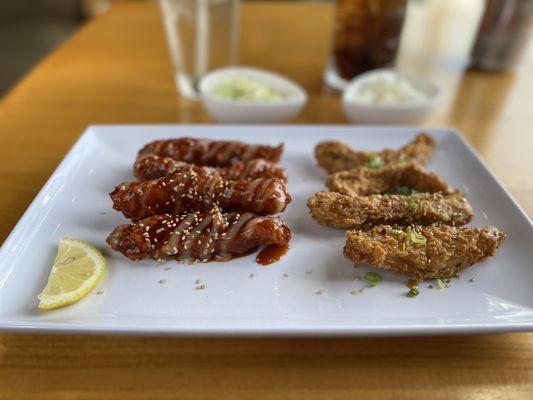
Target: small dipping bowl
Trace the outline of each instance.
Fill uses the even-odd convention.
[[[247,67],[230,67],[213,71],[205,75],[201,80],[199,86],[200,96],[205,110],[216,120],[223,123],[273,123],[290,119],[300,111],[307,101],[307,95],[304,89],[294,82],[278,74],[259,69]],[[284,98],[271,101],[259,100],[236,100],[219,98],[214,93],[218,86],[224,82],[236,78],[247,78],[258,82],[284,94]]]
[[[436,106],[440,98],[440,90],[436,85],[429,81],[422,78],[391,69],[377,69],[362,74],[353,79],[348,85],[342,96],[342,105],[345,115],[349,121],[356,123],[368,123],[373,124],[386,123],[411,123],[420,121],[428,117]],[[382,104],[373,104],[365,102],[358,98],[357,94],[360,90],[362,85],[383,72],[391,73],[406,80],[418,91],[424,95],[424,99],[414,103]]]

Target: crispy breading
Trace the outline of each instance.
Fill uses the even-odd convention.
[[[442,223],[450,225],[464,225],[471,221],[473,214],[471,206],[465,197],[460,193],[447,195],[422,193],[410,195],[389,195],[349,196],[333,192],[322,191],[317,193],[308,200],[307,205],[313,218],[322,225],[347,229],[366,229],[376,225],[385,224],[406,225],[413,224],[428,225],[434,223]]]
[[[443,225],[418,226],[410,228],[425,238],[426,243],[417,243],[410,240],[410,232],[400,231],[391,226],[381,225],[367,231],[356,230],[347,232],[346,244],[344,248],[344,256],[357,264],[364,263],[380,268],[397,272],[414,277],[418,280],[437,278],[450,278],[466,268],[487,258],[494,255],[498,246],[505,240],[505,234],[494,227],[474,228]]]
[[[397,191],[402,188],[411,189],[417,192],[450,194],[457,191],[434,173],[426,170],[418,164],[414,163],[407,163],[402,165],[388,165],[382,168],[376,169],[371,169],[363,167],[358,167],[354,169],[340,172],[329,175],[326,181],[326,186],[332,191],[348,195],[361,195],[380,194]]]
[[[431,136],[423,133],[418,135],[410,142],[398,150],[388,149],[384,149],[378,152],[372,151],[358,151],[351,149],[349,145],[339,141],[327,141],[319,143],[315,149],[315,156],[320,166],[330,173],[353,169],[362,166],[378,155],[384,164],[408,162],[417,162],[424,165],[429,161],[432,156],[436,144],[435,139]]]

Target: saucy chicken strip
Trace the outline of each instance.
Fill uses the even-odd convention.
[[[409,195],[385,195],[349,196],[333,192],[319,192],[308,200],[307,205],[313,218],[319,223],[326,226],[347,229],[366,229],[373,226],[383,224],[406,225],[412,224],[427,225],[435,223],[441,223],[451,225],[464,225],[471,221],[473,214],[472,208],[465,197],[459,193],[444,195],[437,193],[430,194],[424,193]]]
[[[426,171],[423,167],[415,163],[407,163],[402,165],[388,165],[382,168],[376,169],[371,169],[363,167],[358,167],[354,169],[340,172],[329,175],[326,181],[326,186],[332,191],[348,195],[394,194],[412,194],[416,192],[450,194],[457,191],[449,185],[433,172]]]
[[[415,162],[424,165],[429,161],[433,154],[436,143],[432,136],[425,134],[419,134],[410,142],[398,150],[388,149],[384,149],[380,152],[368,151],[358,151],[351,149],[349,145],[339,141],[327,141],[319,143],[315,149],[315,155],[319,165],[330,173],[348,170],[362,166],[373,168],[379,168],[388,164],[400,164],[404,162]]]
[[[170,175],[162,178],[141,182],[126,182],[118,185],[114,191],[110,193],[114,209],[121,212],[128,218],[135,220],[158,214],[180,214],[200,210],[208,210],[214,205],[218,205],[226,211],[243,211],[252,212],[259,215],[270,215],[282,212],[292,200],[283,181],[278,179],[257,179],[250,181],[239,181],[225,180],[217,174],[198,173],[194,171],[188,171],[183,173]]]
[[[475,228],[438,225],[412,227],[402,230],[387,225],[375,227],[367,231],[356,230],[347,232],[346,244],[344,248],[344,256],[357,264],[364,263],[383,269],[396,271],[403,274],[412,276],[418,280],[434,278],[450,278],[471,265],[482,261],[495,254],[497,248],[505,240],[505,234],[494,227]]]
[[[215,141],[207,139],[198,139],[187,137],[182,138],[163,140],[157,140],[147,144],[139,151],[139,157],[149,154],[153,154],[164,157],[169,157],[175,160],[182,161],[199,165],[222,166],[228,166],[237,161],[245,161],[260,158],[272,162],[278,162],[284,148],[283,143],[277,146],[261,145],[252,145],[236,141]]]
[[[152,216],[135,223],[117,227],[107,238],[107,243],[115,250],[120,252],[125,256],[133,260],[138,260],[148,258],[158,259],[171,258],[185,262],[205,262],[211,260],[228,260],[236,256],[248,254],[260,246],[267,245],[287,246],[291,238],[291,232],[284,222],[274,217],[262,217],[249,213],[240,214],[235,212],[223,214],[216,207],[207,212],[197,212],[180,215],[158,215]]]
[[[163,157],[151,154],[138,159],[134,165],[134,176],[141,181],[155,179],[177,173],[187,172],[192,170],[199,173],[217,173],[225,179],[230,180],[252,180],[258,178],[278,178],[287,181],[287,175],[285,170],[271,162],[261,159],[255,159],[247,161],[236,161],[232,165],[225,167],[214,167],[200,166],[175,160],[169,157]]]

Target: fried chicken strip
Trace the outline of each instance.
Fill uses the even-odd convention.
[[[425,165],[431,159],[436,143],[432,136],[425,134],[419,134],[410,142],[398,150],[388,149],[384,149],[380,152],[366,151],[357,151],[350,148],[347,144],[337,141],[327,141],[319,143],[315,149],[315,155],[319,165],[330,173],[338,172],[363,166],[369,162],[378,161],[378,165],[382,164],[397,164],[410,161]]]
[[[133,260],[152,258],[156,259],[173,258],[179,261],[192,262],[205,262],[211,260],[227,260],[236,256],[248,254],[263,245],[287,245],[291,238],[291,232],[284,222],[276,218],[270,217],[262,217],[249,213],[240,214],[236,213],[222,214],[216,207],[207,213],[197,212],[180,215],[158,215],[152,216],[135,223],[117,227],[106,239],[110,247]]]
[[[192,170],[199,173],[216,173],[228,180],[252,180],[258,178],[278,178],[287,181],[287,175],[285,170],[271,162],[261,159],[255,159],[247,161],[237,161],[231,165],[226,167],[214,167],[200,166],[175,160],[169,157],[162,157],[152,154],[137,159],[134,165],[134,176],[141,181],[155,179],[177,173],[187,172]]]
[[[270,215],[282,212],[290,202],[291,198],[283,181],[278,179],[256,179],[252,181],[237,181],[225,180],[219,175],[198,173],[193,171],[188,171],[183,173],[170,175],[162,178],[141,182],[126,182],[118,185],[110,195],[115,210],[120,211],[128,218],[135,220],[158,214],[180,214],[200,210],[208,210],[216,204],[226,211],[246,211],[261,215]]]
[[[405,225],[414,224],[427,225],[435,223],[441,223],[449,225],[464,225],[471,221],[473,214],[472,209],[466,198],[460,193],[445,195],[438,193],[429,194],[423,193],[405,196],[401,195],[387,195],[349,196],[332,192],[319,192],[308,200],[307,205],[313,218],[322,225],[347,229],[366,229],[376,225],[386,224]]]
[[[147,144],[139,151],[139,157],[149,154],[154,154],[163,157],[169,157],[176,160],[199,165],[222,166],[228,166],[237,161],[245,161],[260,158],[272,162],[278,162],[284,147],[282,143],[276,147],[265,145],[251,145],[236,141],[215,141],[207,139],[198,139],[187,137],[182,138],[163,140],[157,140]]]
[[[360,195],[383,194],[388,192],[402,194],[408,194],[413,191],[428,193],[435,193],[440,192],[444,194],[450,194],[457,191],[449,185],[433,172],[426,171],[423,167],[415,163],[408,163],[401,165],[388,165],[382,168],[376,169],[372,169],[361,167],[329,175],[326,181],[326,186],[332,191],[348,195]],[[403,189],[406,193],[400,193]]]
[[[347,232],[346,244],[344,248],[344,256],[357,264],[362,263],[412,276],[419,280],[434,278],[450,278],[471,265],[482,261],[495,254],[497,248],[505,240],[505,234],[494,227],[475,228],[463,227],[453,227],[445,225],[432,225],[425,227],[413,227],[406,231],[401,231],[389,226],[379,226],[367,231],[356,230]],[[412,241],[414,234],[415,242]]]

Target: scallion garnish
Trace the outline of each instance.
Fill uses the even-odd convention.
[[[366,168],[373,169],[378,169],[384,166],[384,162],[382,158],[378,155],[373,155],[364,163],[364,167]]]
[[[381,279],[380,275],[374,272],[367,272],[364,277],[365,280],[369,282],[372,287],[376,286],[377,284]]]
[[[402,195],[410,195],[417,192],[415,190],[407,186],[399,186],[401,187],[397,188],[397,194]]]
[[[400,235],[404,233],[402,230],[398,229],[391,229],[387,232],[394,235]]]
[[[410,227],[408,227],[406,231],[407,235],[407,239],[408,243],[412,242],[418,244],[426,244],[427,242],[427,238],[421,234],[417,232]]]
[[[419,291],[418,287],[413,287],[408,291],[406,295],[411,298],[419,295]]]
[[[401,153],[399,157],[396,162],[396,165],[400,166],[405,164],[407,161],[404,153]]]
[[[443,289],[448,287],[443,281],[441,278],[437,278],[436,280],[437,286],[440,288],[438,289]]]
[[[419,205],[418,200],[414,198],[410,198],[407,202],[406,205],[409,210],[413,212],[417,211],[419,207]]]
[[[394,187],[383,193],[386,194],[392,194],[405,195],[409,195],[417,193],[416,190],[413,189],[407,186],[400,186],[398,187]]]

